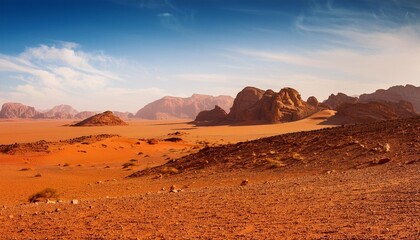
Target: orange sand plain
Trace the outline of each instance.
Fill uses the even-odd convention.
[[[52,145],[49,153],[17,153],[13,155],[0,154],[0,205],[14,205],[27,202],[28,196],[47,187],[58,189],[62,199],[92,199],[109,196],[128,195],[136,193],[138,189],[132,186],[132,181],[123,179],[135,170],[161,165],[171,159],[177,158],[199,150],[206,144],[222,144],[231,143],[291,132],[313,130],[332,126],[319,124],[334,113],[331,111],[323,111],[309,118],[295,122],[271,125],[196,127],[184,120],[170,121],[128,121],[129,126],[113,127],[72,127],[64,126],[72,121],[52,120],[45,121],[31,120],[9,120],[0,122],[0,144],[9,144],[44,140],[53,142],[82,136],[100,134],[117,134],[121,137],[113,137],[87,145],[81,143],[58,146]],[[146,139],[154,138],[162,140],[169,137],[168,134],[178,131],[185,133],[181,137],[183,142],[170,142],[160,141],[155,145],[147,144]],[[131,158],[138,161],[134,167],[126,169],[122,169],[122,164],[127,163]],[[103,183],[111,183],[112,189],[109,189],[110,184]],[[35,177],[38,173],[42,177]],[[146,186],[142,191],[148,190]]]

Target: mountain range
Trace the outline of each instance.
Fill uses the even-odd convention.
[[[290,121],[300,119],[317,111],[321,108],[337,109],[341,105],[345,103],[351,104],[375,102],[387,102],[398,103],[402,101],[411,103],[415,112],[420,113],[420,88],[412,85],[407,85],[403,86],[394,86],[388,89],[381,89],[369,94],[362,94],[358,97],[354,97],[348,96],[344,93],[332,94],[326,100],[321,103],[314,97],[308,98],[306,102],[301,99],[299,94],[296,90],[289,88],[285,88],[278,92],[270,90],[265,91],[254,87],[246,87],[237,95],[235,99],[229,96],[215,96],[196,94],[186,98],[167,96],[146,105],[135,113],[114,111],[113,114],[123,119],[136,118],[149,119],[153,120],[160,119],[175,119],[179,118],[194,119],[201,111],[209,111],[217,106],[213,114],[217,114],[216,120],[222,118],[225,112],[227,120],[234,121],[258,121],[273,122]],[[93,116],[99,112],[94,111],[83,111],[79,112],[69,105],[58,105],[47,111],[40,111],[31,106],[29,106],[19,103],[4,103],[0,111],[0,118],[12,119],[17,118],[48,119],[85,119]],[[212,112],[204,114],[211,117]],[[368,105],[359,105],[358,109],[362,106]]]

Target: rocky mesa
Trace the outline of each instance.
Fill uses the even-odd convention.
[[[174,97],[168,96],[148,104],[137,112],[135,115],[136,118],[150,119],[152,120],[163,119],[167,119],[186,118],[193,119],[197,116],[199,112],[206,110],[211,110],[216,104],[226,111],[229,111],[230,107],[231,107],[233,102],[233,98],[229,96],[215,96],[196,94],[194,94],[190,97],[186,98]]]
[[[326,123],[333,124],[360,124],[371,123],[379,121],[388,120],[409,118],[418,116],[414,109],[412,104],[405,101],[401,101],[397,103],[392,102],[376,101],[364,103],[345,103],[340,105],[336,108],[337,112],[334,116],[327,120]]]
[[[230,112],[227,117],[227,120],[231,122],[247,122],[270,123],[287,122],[299,120],[307,117],[319,111],[323,108],[318,102],[315,97],[309,97],[309,103],[302,100],[298,91],[292,88],[284,88],[277,92],[269,89],[265,91],[254,87],[247,87],[237,94]]]
[[[34,109],[36,108],[19,103],[4,103],[0,112],[0,118],[14,119],[15,118],[32,118],[39,114],[40,113]]]

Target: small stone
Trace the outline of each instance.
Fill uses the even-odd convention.
[[[60,208],[56,208],[55,211],[56,212],[58,212],[62,210]]]
[[[181,189],[176,189],[175,185],[173,185],[170,187],[170,191],[168,192],[172,193],[176,193],[181,191]]]
[[[15,218],[14,217],[14,215],[9,215],[8,217],[11,219]]]
[[[389,152],[390,150],[390,145],[387,143],[386,142],[383,146],[383,148],[385,152]]]
[[[57,201],[53,201],[48,199],[46,201],[47,204],[55,204],[56,202]]]
[[[79,204],[79,200],[75,199],[74,199],[70,201],[70,203],[75,205],[78,204]]]
[[[248,185],[249,181],[248,179],[244,179],[241,183],[241,186],[245,186]]]

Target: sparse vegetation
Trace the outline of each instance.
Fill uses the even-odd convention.
[[[128,169],[133,167],[137,165],[136,163],[139,161],[135,159],[132,159],[122,165],[123,169]]]
[[[64,165],[63,163],[63,167],[69,167],[71,165],[69,163],[65,163]]]
[[[43,176],[39,173],[38,173],[33,177],[40,177]]]
[[[58,196],[57,192],[55,189],[51,188],[45,188],[45,189],[32,195],[28,198],[29,202],[34,203],[34,202],[38,202],[44,200],[55,198],[59,197]]]

